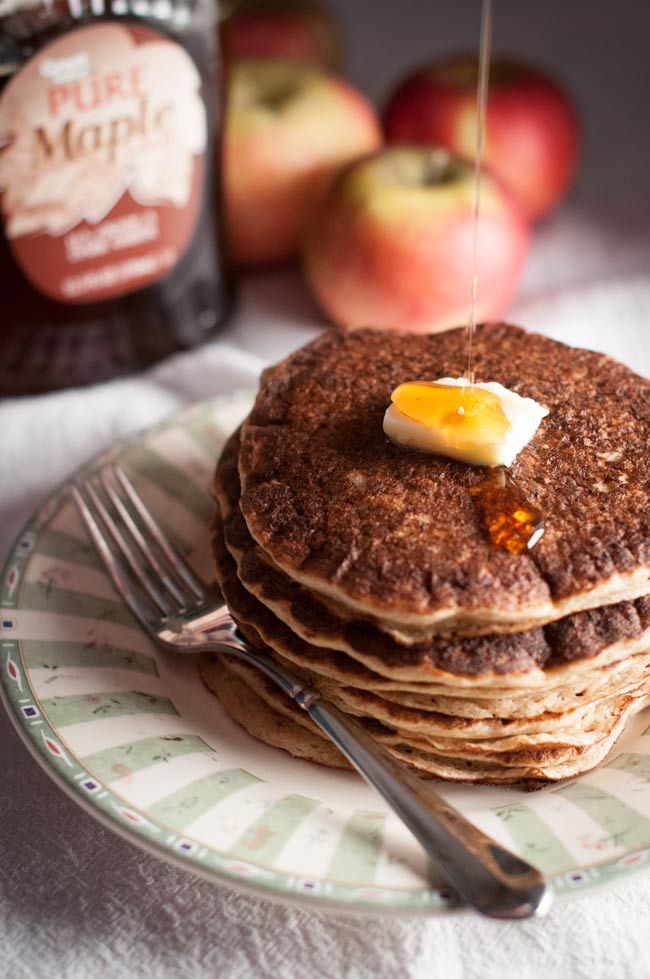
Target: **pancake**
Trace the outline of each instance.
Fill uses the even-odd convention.
[[[526,499],[546,516],[546,533],[532,551],[517,555],[495,548],[488,540],[469,491],[485,474],[480,468],[391,445],[382,433],[382,419],[392,390],[404,380],[460,375],[465,366],[466,348],[463,329],[432,336],[409,336],[369,330],[326,334],[266,373],[254,407],[242,430],[239,470],[242,485],[241,510],[251,535],[271,561],[291,579],[357,612],[397,626],[457,635],[521,632],[582,610],[640,597],[650,592],[650,383],[610,358],[585,350],[578,350],[512,326],[493,324],[479,328],[473,345],[476,376],[497,382],[550,408],[535,438],[519,454],[510,471]]]
[[[220,509],[226,518],[215,527],[215,557],[226,587],[241,616],[269,636],[269,643],[289,657],[296,648],[307,661],[315,645],[325,646],[339,665],[351,659],[372,672],[394,679],[427,682],[438,680],[476,689],[478,685],[522,687],[561,685],[569,672],[572,683],[578,674],[615,663],[650,648],[650,597],[573,615],[526,633],[480,637],[435,637],[426,643],[406,648],[372,622],[355,618],[342,620],[317,596],[263,560],[238,511],[239,483],[236,462],[238,439],[235,433],[226,447],[219,462],[216,480],[216,493]],[[237,562],[238,580],[258,602],[237,593],[232,570],[223,552],[223,533],[230,552]],[[265,616],[258,603],[272,611],[275,618]],[[346,654],[344,659],[336,656],[335,650]]]
[[[485,470],[391,445],[383,436],[381,422],[392,389],[402,380],[460,374],[464,365],[464,331],[433,337],[403,337],[371,331],[325,336],[266,373],[252,415],[226,444],[216,470],[213,546],[217,579],[235,621],[250,644],[356,721],[392,754],[423,775],[456,781],[535,785],[579,775],[601,762],[631,717],[650,703],[650,469],[644,449],[650,430],[650,385],[607,357],[567,347],[509,326],[493,325],[480,329],[476,346],[476,371],[548,406],[551,412],[511,469],[525,498],[546,515],[546,533],[532,551],[513,555],[490,544],[469,492]],[[260,740],[321,764],[349,767],[307,715],[261,672],[235,657],[224,655],[202,662],[200,675],[231,717]]]
[[[313,646],[322,646],[331,653],[344,653],[359,664],[387,678],[425,683],[453,684],[454,688],[502,687],[528,689],[563,685],[568,675],[575,678],[644,652],[650,647],[650,601],[648,597],[575,614],[543,628],[526,633],[480,637],[438,637],[426,643],[405,648],[378,632],[372,623],[357,620],[352,627],[329,613],[318,616],[321,604],[306,592],[285,601],[280,598],[283,582],[275,574],[272,587],[268,587],[270,575],[257,576],[251,573],[252,561],[235,557],[240,582],[288,628],[287,639],[294,647],[297,639],[307,643],[313,655]]]
[[[518,751],[484,752],[485,758],[465,748],[455,753],[441,753],[425,742],[411,739],[370,719],[359,718],[362,725],[393,754],[409,766],[429,776],[455,781],[501,784],[516,782],[536,783],[570,777],[595,766],[603,758],[623,729],[628,714],[624,707],[612,716],[606,733],[591,744],[547,747],[524,745]],[[346,763],[309,718],[256,669],[228,655],[204,660],[200,667],[203,681],[219,698],[227,713],[253,735],[270,744],[283,748],[300,757],[335,767],[348,767]]]
[[[433,704],[416,708],[408,708],[376,694],[325,682],[303,675],[302,679],[345,712],[373,722],[379,721],[382,727],[399,734],[403,739],[456,754],[469,751],[471,755],[528,749],[534,746],[549,748],[589,745],[598,741],[610,731],[615,719],[624,711],[641,709],[650,690],[650,679],[646,679],[627,690],[618,692],[560,714],[544,713],[535,717],[520,719],[489,718],[473,719],[438,712]],[[255,668],[235,659],[227,658],[228,666],[277,709],[289,709],[291,705],[285,696]],[[278,660],[272,650],[262,645],[258,648],[271,659]],[[298,720],[306,723],[306,715],[299,710]],[[296,708],[291,708],[288,716],[292,716]]]
[[[562,745],[589,744],[605,735],[622,710],[637,709],[637,703],[650,689],[650,655],[646,652],[637,658],[629,657],[612,668],[601,668],[596,672],[603,682],[586,687],[581,676],[559,694],[553,687],[549,698],[538,691],[526,711],[520,711],[527,698],[520,692],[494,690],[488,700],[484,697],[479,712],[471,698],[431,696],[424,684],[418,697],[400,698],[398,692],[384,690],[370,670],[362,667],[362,673],[331,668],[321,669],[323,649],[315,648],[316,658],[295,655],[288,664],[278,652],[277,629],[274,644],[268,646],[268,628],[273,616],[246,593],[237,580],[232,559],[220,544],[218,529],[215,533],[215,552],[218,580],[231,610],[252,645],[294,671],[296,662],[303,668],[298,671],[305,681],[347,712],[380,720],[395,727],[403,733],[410,731],[425,735],[429,742],[432,735],[461,739],[474,738],[491,739],[492,749],[506,737],[517,736],[510,746],[522,746],[521,736],[535,735],[539,743]],[[250,604],[256,604],[260,615],[250,616]],[[242,599],[249,612],[242,615]],[[514,704],[517,709],[514,717],[509,714]],[[289,631],[278,623],[280,631]]]

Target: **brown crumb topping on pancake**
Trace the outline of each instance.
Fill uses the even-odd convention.
[[[497,324],[479,328],[474,347],[477,379],[496,381],[547,406],[551,412],[512,466],[512,474],[527,499],[546,516],[546,534],[531,552],[516,556],[494,548],[487,539],[468,490],[485,475],[483,469],[392,445],[382,433],[382,418],[393,388],[403,380],[460,375],[466,363],[463,329],[432,336],[409,336],[366,330],[326,334],[265,374],[257,402],[243,429],[239,465],[243,488],[241,506],[249,531],[279,567],[298,580],[335,588],[342,601],[357,602],[367,609],[418,615],[485,609],[512,613],[513,617],[573,596],[584,596],[582,608],[597,605],[650,591],[650,384],[610,357],[566,346],[512,326]]]
[[[471,637],[435,637],[427,642],[408,646],[402,645],[372,622],[358,617],[341,619],[317,595],[286,576],[281,570],[261,559],[238,505],[240,489],[237,461],[239,434],[235,433],[226,444],[218,465],[218,495],[227,497],[229,513],[216,518],[214,541],[215,556],[229,593],[240,611],[248,612],[248,620],[263,619],[267,629],[304,653],[308,645],[275,617],[267,607],[246,590],[246,585],[270,603],[288,603],[292,615],[305,629],[336,644],[342,641],[353,649],[392,664],[432,667],[460,675],[477,676],[487,673],[506,675],[551,667],[593,657],[619,642],[640,637],[650,629],[650,596],[574,614],[542,627],[515,634]],[[238,572],[225,545],[240,553]]]

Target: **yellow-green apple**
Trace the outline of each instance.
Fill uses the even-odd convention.
[[[223,21],[223,44],[227,63],[244,58],[265,57],[277,57],[303,61],[329,69],[335,69],[340,61],[340,32],[338,24],[331,10],[314,0],[233,0],[228,16]]]
[[[347,328],[369,326],[416,332],[433,332],[467,320],[473,275],[473,167],[445,151],[412,147],[390,147],[373,157],[351,165],[337,178],[307,234],[304,249],[304,264],[308,280],[321,306],[335,323]],[[477,240],[478,278],[476,313],[478,321],[498,318],[504,313],[517,287],[528,250],[530,229],[506,191],[486,174],[481,179],[480,217]]]
[[[504,60],[496,60],[491,64],[487,102],[484,156],[484,164],[516,197],[525,214],[532,219],[539,218],[557,204],[565,194],[573,178],[579,153],[579,127],[576,113],[567,94],[544,74],[527,66]],[[389,99],[384,116],[387,138],[389,143],[444,146],[457,155],[473,160],[475,155],[477,106],[476,99],[478,64],[476,57],[462,57],[420,70],[401,83]]]
[[[373,109],[364,97],[344,81],[303,63],[271,59],[252,59],[235,63],[230,77],[224,136],[223,182],[227,237],[232,259],[238,266],[252,266],[283,261],[297,254],[305,228],[340,168],[360,156],[375,151],[382,143],[381,129]]]

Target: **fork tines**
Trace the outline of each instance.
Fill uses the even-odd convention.
[[[177,615],[205,604],[209,597],[207,589],[146,507],[123,468],[118,464],[112,464],[77,480],[70,488],[82,517],[116,587],[138,619],[151,630],[160,624],[161,616]]]

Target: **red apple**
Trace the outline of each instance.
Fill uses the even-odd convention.
[[[374,111],[365,98],[347,83],[313,67],[297,62],[261,59],[240,62],[234,65],[230,79],[224,137],[223,182],[227,235],[232,257],[237,265],[248,266],[282,261],[297,254],[305,228],[327,191],[337,171],[344,165],[362,155],[373,152],[381,145],[381,130]]]
[[[487,102],[484,164],[516,197],[525,214],[532,219],[541,217],[561,200],[572,181],[578,158],[579,132],[576,114],[567,95],[541,72],[514,62],[496,60],[491,64]],[[385,128],[389,142],[447,147],[454,154],[473,161],[476,148],[476,94],[478,63],[474,56],[456,59],[418,71],[400,84],[389,100],[385,113]]]
[[[338,25],[331,11],[313,0],[236,0],[229,15],[223,22],[223,42],[228,62],[245,58],[276,57],[304,61],[328,69],[336,69],[340,60],[340,33]]]
[[[414,332],[434,332],[467,320],[471,296],[473,243],[473,166],[441,150],[433,151],[412,147],[390,147],[373,157],[353,164],[338,177],[308,232],[304,252],[305,272],[318,300],[334,322],[344,327],[374,326]],[[477,321],[497,319],[504,313],[516,289],[525,261],[529,240],[528,227],[515,204],[497,182],[485,174],[481,182],[481,205],[477,250],[478,260]]]

